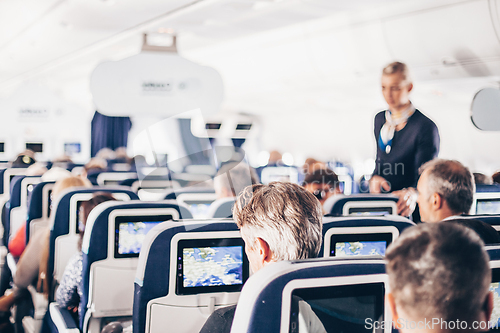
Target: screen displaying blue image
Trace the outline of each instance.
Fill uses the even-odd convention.
[[[476,212],[477,215],[486,214],[500,214],[500,199],[489,199],[485,200],[479,200],[477,201]]]
[[[226,246],[224,247],[209,247],[183,248],[183,287],[189,287],[214,286],[234,285],[243,284],[243,246]]]
[[[386,251],[387,243],[386,241],[357,241],[353,242],[340,242],[335,244],[335,256],[338,257],[352,256],[373,255],[380,255],[384,256]]]
[[[497,330],[500,326],[500,283],[498,282],[492,282],[490,285],[490,291],[493,292],[493,297],[494,303],[493,310],[491,316],[490,322],[494,329]]]
[[[119,223],[118,232],[118,254],[138,254],[141,250],[143,241],[149,231],[154,227],[161,222],[125,222]]]
[[[67,155],[71,156],[73,155],[81,152],[81,144],[79,143],[64,143],[64,150]]]

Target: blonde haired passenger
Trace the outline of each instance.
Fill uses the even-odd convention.
[[[291,260],[317,257],[321,248],[322,236],[322,208],[316,197],[297,184],[285,182],[273,182],[268,185],[259,184],[247,187],[237,198],[234,208],[233,215],[245,244],[245,249],[249,262],[251,270],[254,273],[266,266],[282,260]],[[236,306],[230,306],[217,310],[210,316],[200,332],[205,333],[230,333]],[[299,331],[307,333],[321,333],[326,332],[321,322],[306,302],[299,301]]]

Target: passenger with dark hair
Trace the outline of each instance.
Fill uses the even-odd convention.
[[[82,278],[82,258],[81,243],[83,238],[88,217],[92,209],[101,203],[112,200],[116,200],[111,194],[103,192],[96,192],[91,199],[82,203],[79,213],[79,235],[80,237],[78,247],[79,251],[69,260],[64,272],[58,288],[55,295],[56,301],[60,307],[65,307],[74,312],[78,309],[79,314],[81,310],[78,308],[80,300],[82,296],[81,284]]]
[[[500,171],[495,172],[492,176],[492,179],[493,183],[500,184]]]
[[[388,105],[388,109],[377,114],[374,123],[374,133],[377,146],[376,165],[370,180],[370,193],[392,192],[416,186],[418,178],[418,169],[424,163],[437,157],[439,151],[440,139],[437,127],[433,121],[417,110],[410,100],[409,96],[413,86],[407,65],[400,62],[394,62],[383,68],[381,82],[383,96]],[[398,214],[407,215],[408,211],[399,210]],[[406,193],[397,193],[403,199]]]
[[[306,175],[302,185],[305,189],[313,194],[320,202],[323,205],[328,198],[336,194],[340,194],[339,183],[339,179],[333,170],[326,168],[322,169],[318,169]]]
[[[28,168],[28,167],[36,162],[34,152],[31,150],[27,149],[22,153],[20,153],[12,163],[12,168]]]
[[[476,185],[489,185],[493,184],[493,179],[490,177],[482,173],[474,172],[473,174],[474,180]]]
[[[306,175],[312,173],[317,170],[322,169],[326,169],[327,167],[325,163],[317,160],[313,158],[307,158],[302,167],[302,173]]]
[[[475,231],[486,245],[500,244],[500,236],[496,230],[489,224],[477,219],[455,218],[457,219],[447,220],[446,222],[454,223],[462,225],[467,227]]]
[[[398,330],[403,333],[412,332],[486,332],[493,308],[493,295],[490,291],[491,273],[488,255],[479,236],[470,229],[455,223],[442,222],[433,224],[422,224],[408,228],[389,246],[385,258],[390,292],[387,296],[387,305],[392,313],[392,320]]]
[[[418,203],[422,222],[436,222],[462,215],[468,214],[472,206],[475,189],[475,185],[473,177],[469,169],[457,161],[451,160],[436,159],[426,163],[421,168],[421,175],[418,182],[417,188],[418,194],[417,203]]]

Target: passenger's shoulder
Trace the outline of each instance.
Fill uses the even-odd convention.
[[[236,309],[236,305],[232,305],[232,306],[223,307],[223,308],[218,309],[213,313],[217,313],[218,316],[225,318],[229,317],[233,317]]]
[[[218,309],[211,314],[207,321],[204,325],[200,332],[201,333],[225,333],[230,331],[235,312],[236,305],[232,305],[234,306],[230,306]]]

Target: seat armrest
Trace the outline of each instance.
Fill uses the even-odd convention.
[[[49,305],[49,313],[52,321],[57,329],[58,333],[80,333],[79,327],[78,327],[69,311],[65,308],[61,308],[55,301]]]

